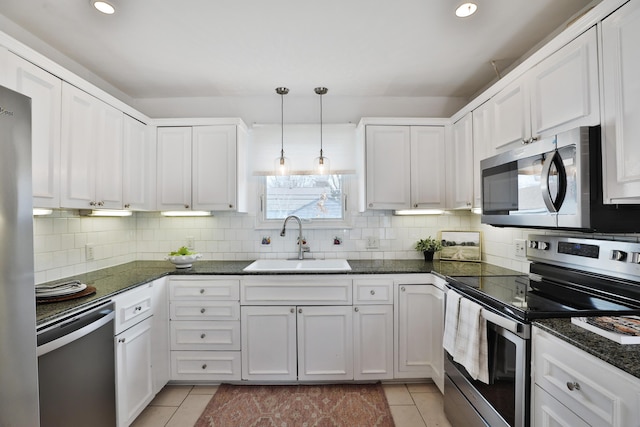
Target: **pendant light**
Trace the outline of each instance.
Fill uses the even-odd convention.
[[[316,174],[321,175],[329,174],[330,164],[329,159],[324,156],[323,149],[323,135],[322,96],[326,94],[329,90],[325,87],[317,87],[313,90],[320,96],[320,155],[315,159],[314,164],[314,169]]]
[[[290,174],[290,169],[291,163],[289,159],[284,156],[283,144],[284,138],[284,95],[288,94],[289,89],[285,87],[279,87],[275,89],[277,94],[281,95],[281,147],[280,156],[275,159],[275,175],[282,176],[286,176]]]
[[[477,7],[476,3],[472,2],[466,2],[464,3],[459,5],[456,10],[455,13],[457,17],[464,18],[470,16],[476,12],[477,8]]]

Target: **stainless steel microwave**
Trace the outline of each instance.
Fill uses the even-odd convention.
[[[597,232],[640,232],[640,205],[604,205],[602,194],[602,152],[600,130],[598,126],[576,128],[486,159],[481,161],[482,223],[496,226],[575,230]]]

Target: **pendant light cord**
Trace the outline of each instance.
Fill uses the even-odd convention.
[[[285,94],[281,93],[281,159],[284,158],[283,142],[284,136],[283,138],[284,128],[284,106],[283,108],[284,102],[284,95]]]
[[[323,155],[323,110],[322,97],[322,93],[320,96],[320,134],[321,138],[320,142],[321,142],[320,156],[322,159]]]

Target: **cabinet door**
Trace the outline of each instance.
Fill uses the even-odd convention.
[[[298,342],[298,365],[299,369],[298,380],[353,380],[353,341],[352,306],[323,306],[311,307],[307,306],[298,308],[298,330],[297,334]]]
[[[530,84],[532,135],[534,139],[579,126],[596,125],[600,124],[597,47],[596,28],[594,27],[534,67],[529,74]]]
[[[473,208],[482,208],[481,197],[482,193],[481,186],[481,176],[480,161],[493,155],[492,149],[492,127],[491,106],[489,102],[486,102],[472,112],[473,146]]]
[[[133,421],[144,409],[154,396],[152,379],[151,348],[151,335],[152,319],[148,318],[123,332],[115,337],[116,343],[116,376],[117,414],[118,426],[129,426]]]
[[[396,341],[395,345],[397,354],[394,370],[394,378],[431,378],[434,373],[432,366],[439,366],[442,355],[442,324],[441,291],[433,285],[399,285],[395,317],[396,317]]]
[[[532,419],[531,426],[536,427],[589,427],[591,426],[537,385],[535,384],[532,407]]]
[[[470,209],[472,205],[473,177],[473,165],[472,114],[470,112],[451,126],[451,143],[447,145],[447,180],[448,194],[447,206],[451,209]]]
[[[95,159],[94,130],[97,126],[96,99],[90,95],[66,83],[62,87],[61,160],[61,207],[73,208],[90,209],[96,206],[95,191],[96,185],[94,165]]]
[[[193,128],[192,171],[193,208],[197,210],[236,210],[236,184],[237,170],[236,147],[236,126],[231,125],[223,126],[197,126]]]
[[[166,278],[156,279],[152,284],[152,308],[153,312],[152,321],[152,351],[153,383],[153,392],[155,396],[168,382],[170,378],[170,356],[169,333],[168,298],[168,286]]]
[[[493,123],[492,128],[494,144],[492,148],[500,152],[514,147],[511,144],[518,146],[524,141],[529,139],[531,134],[530,107],[525,76],[522,76],[502,90],[491,99],[492,113]]]
[[[140,210],[154,210],[156,193],[156,142],[147,125],[125,114],[124,118],[123,165],[123,209]]]
[[[94,166],[96,177],[96,202],[98,207],[112,209],[122,209],[123,173],[123,129],[124,113],[112,107],[101,101],[96,100],[97,126],[94,130],[95,151]]]
[[[354,380],[380,380],[393,378],[393,305],[359,305],[354,308],[353,324],[354,328]]]
[[[640,203],[640,121],[637,116],[640,109],[640,86],[637,81],[640,74],[640,51],[637,47],[637,42],[640,38],[640,4],[636,2],[629,2],[605,19],[602,24],[603,104],[603,145],[604,169],[603,174],[605,203]]]
[[[436,209],[444,209],[445,205],[445,138],[444,127],[428,126],[411,126],[411,208]]]
[[[51,208],[60,208],[60,134],[62,83],[60,79],[12,53],[8,53],[6,71],[8,75],[9,87],[30,97],[32,101],[32,171],[33,203],[34,207]]]
[[[157,210],[191,210],[191,149],[192,131],[191,127],[158,127],[157,132],[157,153],[158,157],[157,170]]]
[[[410,209],[410,153],[411,131],[409,126],[366,126],[366,142],[365,146],[366,166],[366,209]]]
[[[289,306],[242,306],[241,311],[242,367],[242,380],[296,380],[297,376],[296,353],[296,318],[295,307]]]

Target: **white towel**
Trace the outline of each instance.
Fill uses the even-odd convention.
[[[488,351],[486,325],[486,321],[482,316],[482,310],[481,306],[463,297],[460,301],[459,315],[455,349],[453,355],[454,361],[463,365],[473,379],[488,383]]]
[[[455,347],[458,323],[459,306],[461,295],[452,289],[448,289],[446,295],[445,320],[443,338],[443,347],[449,354],[453,355],[455,351]]]

